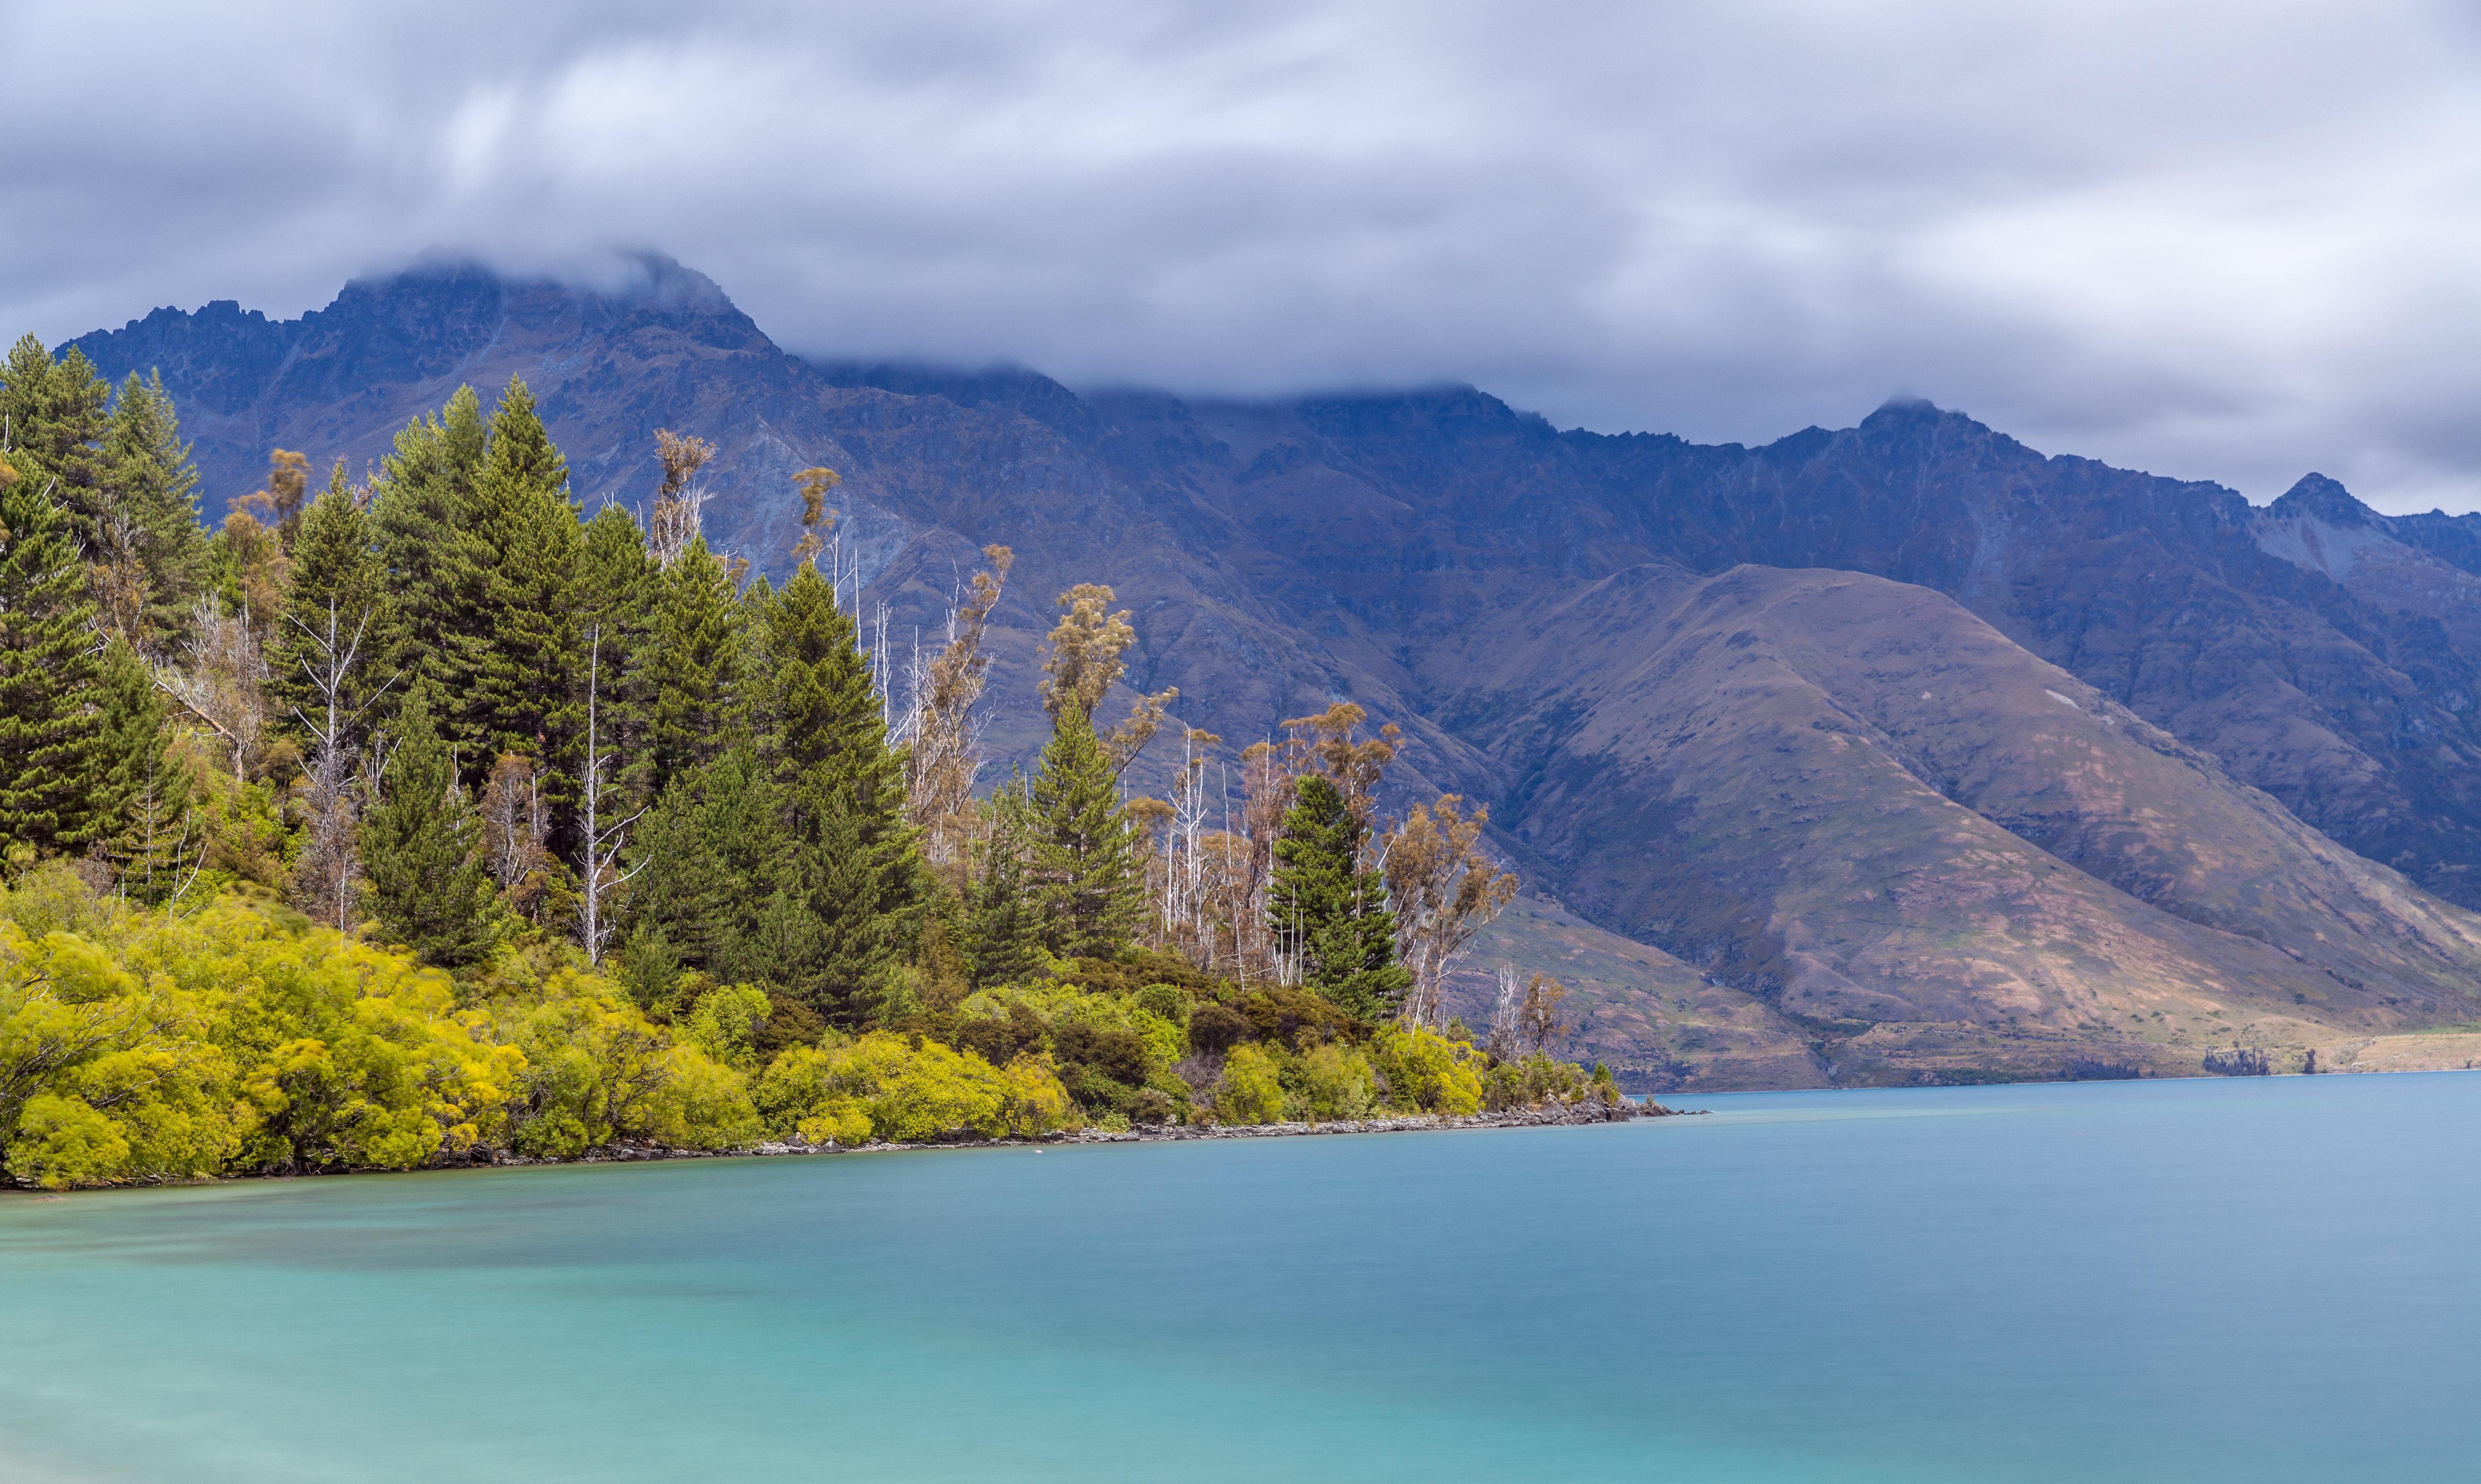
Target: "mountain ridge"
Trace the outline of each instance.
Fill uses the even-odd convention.
[[[1969,1015],[1936,1036],[1889,1033],[1841,1071],[1817,1017],[1785,1016],[1746,974],[1751,1007],[1692,1023],[1639,1013],[1718,976],[1601,933],[1648,929],[1584,885],[1606,800],[1577,794],[1554,820],[1504,723],[1530,708],[1551,730],[1584,726],[1590,709],[1542,710],[1560,664],[1535,641],[1561,603],[1627,572],[1841,571],[1944,596],[1915,617],[1970,663],[2016,673],[1994,638],[2058,671],[2188,754],[2200,776],[2254,791],[2273,814],[2208,789],[2227,821],[2290,819],[2304,833],[2264,848],[2283,871],[2317,872],[2325,835],[2453,902],[2480,902],[2481,525],[2474,517],[2384,517],[2315,474],[2262,509],[2223,485],[2163,479],[2031,449],[1955,411],[1893,401],[1849,430],[1808,429],[1758,447],[1561,430],[1466,385],[1239,403],[1127,389],[1076,393],[1035,371],[802,359],[785,353],[703,276],[650,259],[644,293],[582,291],[445,264],[350,286],[326,311],[273,322],[222,301],[192,316],[167,310],[73,343],[109,375],[161,367],[216,496],[242,493],[274,444],[356,465],[463,380],[490,394],[513,373],[532,383],[585,504],[643,502],[654,482],[650,431],[665,425],[717,441],[711,530],[764,569],[781,569],[794,534],[791,472],[821,461],[844,471],[842,548],[899,642],[934,623],[985,540],[1015,546],[1020,567],[995,627],[993,749],[1005,767],[1039,740],[1030,683],[1050,593],[1080,580],[1110,581],[1137,616],[1131,684],[1183,689],[1182,715],[1239,742],[1332,699],[1352,699],[1411,733],[1399,790],[1455,790],[1495,805],[1501,842],[1541,890],[1585,914],[1541,933],[1643,974],[1639,989],[1606,996],[1606,1018],[1654,1027],[1596,1045],[1658,1081],[1696,1025],[1741,1024],[1744,1064],[1883,1078],[1961,1074],[1973,1059],[2029,1073],[2066,1043],[2012,1041]],[[2137,897],[2047,851],[2032,815],[2007,825],[1944,794],[1942,799],[2099,887],[2076,911],[2143,954],[2199,925],[2128,927]],[[1759,956],[1813,952],[1784,938],[1780,893],[1750,878],[1727,900],[1673,872],[1681,901],[1705,900]],[[2468,1012],[2433,981],[2481,968],[2410,969],[2376,955],[2393,995],[2445,1021]],[[1982,745],[2008,752],[2046,735],[2039,708],[1992,722]],[[2296,1041],[2368,1028],[2358,1008],[2277,1028]],[[2170,1071],[2198,1047],[2146,1050],[2112,1036],[2107,1054]],[[1485,694],[1473,676],[1539,654],[1529,685]],[[1768,641],[1815,651],[1850,614],[1815,599],[1815,632]],[[1911,770],[1882,729],[1843,763]],[[2181,952],[2229,973],[2265,946]],[[1950,885],[1971,872],[1933,850],[1922,869]],[[1846,704],[1804,681],[1816,719]],[[2355,922],[2346,931],[2379,945],[2395,927]],[[2262,973],[2288,983],[2298,966],[2279,952]],[[1842,919],[1812,903],[1803,933]],[[1653,686],[1637,707],[1686,703]]]

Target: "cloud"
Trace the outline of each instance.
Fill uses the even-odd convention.
[[[1222,395],[1466,378],[1565,424],[1748,441],[1855,420],[1898,388],[1968,410],[2046,449],[2233,484],[2262,501],[2316,467],[2388,508],[2481,507],[2481,39],[2465,9],[2407,4],[1016,4],[885,7],[439,4],[385,16],[375,8],[113,6],[0,4],[0,134],[16,142],[0,167],[0,325],[59,339],[170,303],[226,298],[286,315],[326,302],[343,278],[444,244],[520,269],[576,270],[614,247],[655,246],[714,276],[781,343],[808,353],[1023,361],[1078,384],[1139,382]]]

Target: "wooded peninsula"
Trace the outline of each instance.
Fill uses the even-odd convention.
[[[463,387],[356,482],[340,461],[316,492],[307,456],[275,450],[266,484],[208,532],[172,403],[155,379],[110,383],[28,336],[0,364],[0,1177],[45,1187],[437,1164],[489,1156],[569,1159],[616,1145],[722,1151],[791,1138],[816,1146],[1618,1104],[1609,1076],[1554,1059],[1560,986],[1503,973],[1491,1024],[1476,1031],[1443,1010],[1445,975],[1517,888],[1481,846],[1487,813],[1450,794],[1382,817],[1377,794],[1401,735],[1342,702],[1237,751],[1169,716],[1170,690],[1098,722],[1136,632],[1102,585],[1060,593],[1039,688],[1053,732],[1032,772],[986,779],[976,709],[989,673],[982,638],[1011,565],[1002,545],[954,595],[941,644],[901,666],[864,633],[858,574],[835,533],[832,469],[796,475],[801,533],[781,588],[702,535],[704,441],[659,432],[660,482],[642,517],[614,503],[585,518],[526,385],[512,379],[492,407]],[[1124,779],[1147,748],[1180,748],[1165,799],[1134,795]]]

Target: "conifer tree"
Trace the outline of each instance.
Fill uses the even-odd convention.
[[[1061,706],[1031,791],[1032,838],[1030,855],[1044,945],[1057,954],[1069,957],[1114,957],[1126,948],[1142,914],[1142,886],[1136,838],[1116,792],[1114,770],[1082,707]]]
[[[107,831],[104,849],[119,872],[122,889],[138,901],[154,904],[172,895],[205,846],[191,818],[192,776],[173,752],[170,709],[144,662],[123,638],[115,637],[104,653],[100,680],[101,766],[92,803]]]
[[[394,742],[382,773],[379,802],[369,812],[362,828],[361,856],[370,882],[369,906],[390,940],[405,944],[429,963],[456,969],[481,961],[491,949],[486,911],[489,881],[479,853],[479,826],[457,780],[451,746],[436,730],[427,687],[418,687],[400,711]]]
[[[199,520],[196,475],[188,445],[180,440],[174,405],[156,375],[143,381],[133,372],[125,378],[114,405],[103,444],[103,477],[111,491],[117,513],[128,521],[144,582],[142,602],[130,638],[144,652],[160,656],[174,649],[186,633],[192,605],[207,581],[206,536]]]
[[[484,739],[460,702],[475,693],[487,641],[483,602],[487,570],[494,559],[476,528],[476,486],[486,448],[486,426],[471,387],[459,387],[438,416],[417,419],[398,433],[392,453],[381,460],[369,515],[398,615],[398,650],[389,667],[404,673],[406,684],[427,683],[439,710],[432,722],[444,737],[478,754]]]
[[[657,570],[636,519],[621,506],[608,504],[582,527],[573,602],[580,632],[598,637],[593,674],[598,746],[613,760],[603,765],[603,782],[614,790],[602,806],[626,814],[647,799],[652,772],[647,742],[652,699],[645,665],[653,633]]]
[[[794,848],[782,826],[781,793],[745,741],[709,763],[678,772],[640,820],[627,855],[643,873],[630,892],[631,931],[654,930],[683,963],[723,979],[783,982],[780,966],[760,943],[759,925],[791,878]]]
[[[111,389],[79,351],[73,349],[56,363],[39,339],[29,333],[18,341],[0,364],[0,428],[6,428],[7,457],[22,479],[60,506],[73,549],[93,553],[101,549],[102,522],[108,504],[101,444],[107,430]]]
[[[330,664],[351,653],[353,661],[337,677],[336,705],[357,715],[393,674],[383,660],[396,649],[385,573],[374,545],[372,520],[342,482],[341,464],[329,483],[303,514],[291,561],[291,579],[283,611],[267,644],[270,679],[278,723],[306,741],[310,731],[302,716],[326,709],[330,699],[323,681]]]
[[[813,563],[804,560],[781,593],[764,596],[765,716],[769,747],[785,795],[790,831],[797,849],[794,888],[816,926],[787,986],[833,1020],[849,1014],[909,949],[926,885],[915,834],[904,820],[904,756],[889,743],[883,709],[852,617],[843,612]]]
[[[976,988],[1031,981],[1041,970],[1037,910],[1030,889],[1025,859],[1026,793],[1021,782],[1014,781],[995,794],[991,801],[993,824],[979,881],[974,883],[964,937],[966,955]]]
[[[1273,850],[1277,865],[1267,898],[1268,919],[1281,952],[1297,966],[1301,980],[1354,1015],[1373,1020],[1392,1013],[1412,981],[1395,958],[1396,919],[1388,908],[1384,881],[1378,871],[1361,869],[1360,860],[1366,826],[1332,781],[1320,772],[1301,777]]]
[[[491,421],[486,450],[475,485],[475,529],[493,559],[484,570],[482,634],[485,643],[471,706],[485,741],[493,750],[518,752],[546,765],[545,789],[558,807],[574,798],[570,766],[579,637],[572,602],[581,539],[577,508],[569,501],[565,463],[547,434],[525,382],[512,377]]]
[[[108,757],[96,720],[102,677],[86,582],[71,542],[68,515],[36,480],[18,474],[14,450],[0,453],[0,855],[19,845],[46,853],[80,846],[94,839],[110,818],[96,806]]]
[[[742,734],[743,644],[732,578],[698,536],[655,582],[656,612],[646,664],[651,693],[650,742],[655,788],[660,791],[678,775],[720,756]]]

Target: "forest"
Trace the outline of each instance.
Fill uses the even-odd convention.
[[[209,532],[172,401],[156,378],[112,384],[28,336],[0,363],[0,1175],[48,1186],[437,1164],[505,1153],[564,1159],[614,1144],[733,1150],[770,1137],[842,1146],[1189,1123],[1247,1124],[1618,1101],[1608,1076],[1555,1059],[1561,987],[1506,971],[1487,1027],[1445,1015],[1443,980],[1518,886],[1483,847],[1487,812],[1450,794],[1382,816],[1379,789],[1404,739],[1348,703],[1280,723],[1238,752],[1174,718],[1170,690],[1098,717],[1138,635],[1106,586],[1059,593],[1038,690],[1053,731],[1032,769],[989,777],[977,714],[990,672],[982,639],[1012,565],[1002,545],[954,595],[939,643],[901,664],[869,636],[826,467],[791,481],[801,532],[780,588],[702,534],[707,443],[662,430],[647,506],[581,511],[528,388],[513,378],[492,404],[463,387],[360,475],[275,449],[265,483]],[[1167,799],[1134,795],[1125,778],[1147,748],[1178,749]]]

